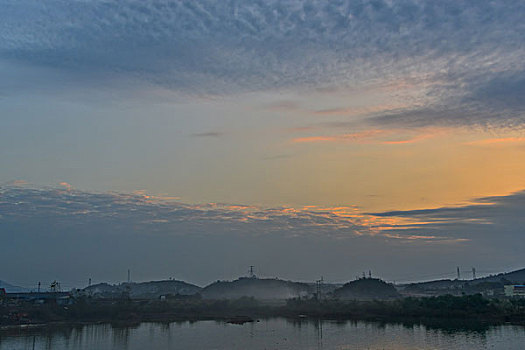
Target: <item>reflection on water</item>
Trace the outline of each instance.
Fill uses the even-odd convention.
[[[352,321],[292,320],[277,318],[241,325],[235,325],[213,321],[158,323],[144,323],[133,326],[120,326],[105,324],[50,328],[37,330],[14,330],[0,332],[0,350],[24,350],[28,349],[41,350],[95,350],[174,349],[201,349],[205,350],[220,349],[281,349],[300,350],[384,349],[524,349],[525,339],[525,328],[517,326],[480,327],[470,324],[460,324],[434,325],[430,326]]]

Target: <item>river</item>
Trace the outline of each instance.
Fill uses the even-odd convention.
[[[387,324],[349,321],[340,322],[332,321],[302,320],[302,321],[274,318],[241,325],[212,321],[160,323],[143,323],[133,326],[118,326],[107,324],[84,325],[72,327],[64,326],[40,329],[0,331],[0,350],[67,350],[137,350],[152,349],[245,350],[282,349],[299,350],[388,349],[392,350],[409,349],[493,349],[520,350],[525,348],[525,327],[508,325],[487,327],[460,326],[432,327],[420,325]]]

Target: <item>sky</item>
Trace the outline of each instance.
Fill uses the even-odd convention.
[[[14,264],[2,269],[0,279],[27,287],[57,279],[69,287],[84,286],[89,278],[96,282],[121,282],[131,268],[134,281],[175,278],[202,285],[221,279],[231,279],[245,274],[252,264],[260,276],[309,281],[323,276],[327,281],[345,282],[368,270],[391,282],[455,277],[456,266],[486,274],[525,267],[523,259],[525,224],[525,38],[525,4],[518,1],[323,0],[180,0],[176,1],[102,0],[0,0],[0,227],[0,255]]]

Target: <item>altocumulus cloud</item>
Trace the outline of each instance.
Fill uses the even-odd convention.
[[[49,279],[60,278],[77,287],[95,275],[98,280],[116,280],[128,268],[132,268],[138,280],[165,277],[167,273],[176,273],[179,278],[205,283],[218,278],[230,278],[237,273],[242,273],[247,265],[256,264],[269,274],[298,279],[311,279],[322,273],[333,280],[352,278],[364,268],[379,270],[386,276],[397,277],[402,269],[417,274],[444,271],[437,265],[460,261],[487,266],[488,256],[492,267],[515,263],[523,250],[523,232],[525,225],[522,214],[525,192],[520,192],[507,196],[484,198],[463,207],[365,214],[355,207],[260,208],[252,206],[219,204],[190,205],[140,192],[135,194],[115,193],[92,193],[69,188],[37,188],[22,184],[3,186],[0,192],[0,254],[8,261],[17,262],[2,278],[27,285],[36,278]]]
[[[185,204],[169,198],[149,195],[142,191],[130,194],[120,193],[95,193],[76,190],[69,185],[64,188],[36,188],[24,184],[3,186],[0,190],[1,223],[8,224],[47,223],[57,228],[105,225],[114,233],[180,235],[225,233],[239,235],[266,235],[271,234],[298,237],[319,236],[337,239],[353,238],[365,235],[406,240],[420,240],[427,242],[475,240],[488,232],[487,227],[492,231],[519,236],[525,225],[521,210],[525,204],[525,191],[505,196],[476,199],[472,204],[457,207],[376,213],[363,213],[356,207],[327,207],[309,206],[301,208],[280,207],[276,208],[264,208],[253,206],[211,203],[203,204]]]
[[[494,124],[521,125],[523,121],[523,103],[521,97],[525,75],[523,56],[525,4],[521,2],[473,0],[469,1],[363,0],[357,1],[287,0],[220,1],[204,0],[154,1],[150,2],[133,0],[115,1],[110,0],[74,1],[0,0],[0,58],[58,69],[74,74],[96,73],[108,77],[131,77],[185,93],[198,94],[219,94],[282,88],[379,84],[390,84],[401,81],[425,92],[419,99],[424,108],[414,108],[391,115],[378,116],[377,122],[414,125],[429,124]],[[491,93],[494,89],[505,92],[505,105]]]
[[[523,237],[525,233],[525,219],[522,214],[525,206],[525,190],[505,196],[495,196],[476,199],[471,204],[463,206],[403,211],[397,211],[369,214],[377,217],[410,218],[420,223],[419,228],[412,233],[424,231],[432,235],[454,237],[492,244],[510,243],[515,244],[515,248],[523,249]],[[412,230],[405,230],[401,234],[407,234]],[[393,233],[401,233],[394,228]]]

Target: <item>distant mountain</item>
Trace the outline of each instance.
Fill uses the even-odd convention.
[[[398,285],[399,292],[406,296],[428,296],[449,294],[454,295],[461,295],[461,293],[465,292],[464,288],[466,281],[459,280],[441,279],[443,280],[428,281],[426,282],[412,283],[405,285]]]
[[[261,300],[283,300],[298,297],[305,297],[311,295],[315,289],[310,285],[306,283],[287,281],[276,279],[242,278],[232,281],[218,281],[202,289],[201,294],[205,299],[235,299],[243,297],[252,297]]]
[[[404,295],[419,296],[425,296],[449,294],[456,295],[481,293],[488,295],[498,295],[503,293],[503,286],[506,284],[525,284],[525,269],[521,269],[512,272],[502,273],[496,275],[470,280],[447,279],[407,284],[398,286],[399,291]]]
[[[362,278],[345,284],[340,288],[334,290],[333,294],[334,298],[352,300],[385,300],[398,298],[400,295],[392,284],[389,284],[379,279],[373,278]]]
[[[83,292],[88,295],[98,298],[118,298],[124,296],[128,296],[133,299],[156,299],[163,295],[193,295],[199,293],[201,289],[201,287],[181,281],[175,280],[166,280],[162,281],[156,281],[137,283],[124,283],[117,285],[112,285],[104,283],[93,285],[84,289]]]
[[[512,283],[513,284],[525,284],[525,269],[518,270],[506,273],[499,273],[501,274],[486,277],[477,279],[473,281],[470,281],[470,283],[487,282],[500,282],[504,284]]]
[[[5,289],[7,293],[19,293],[28,292],[31,290],[21,287],[12,285],[4,281],[0,280],[0,288],[4,288]]]

